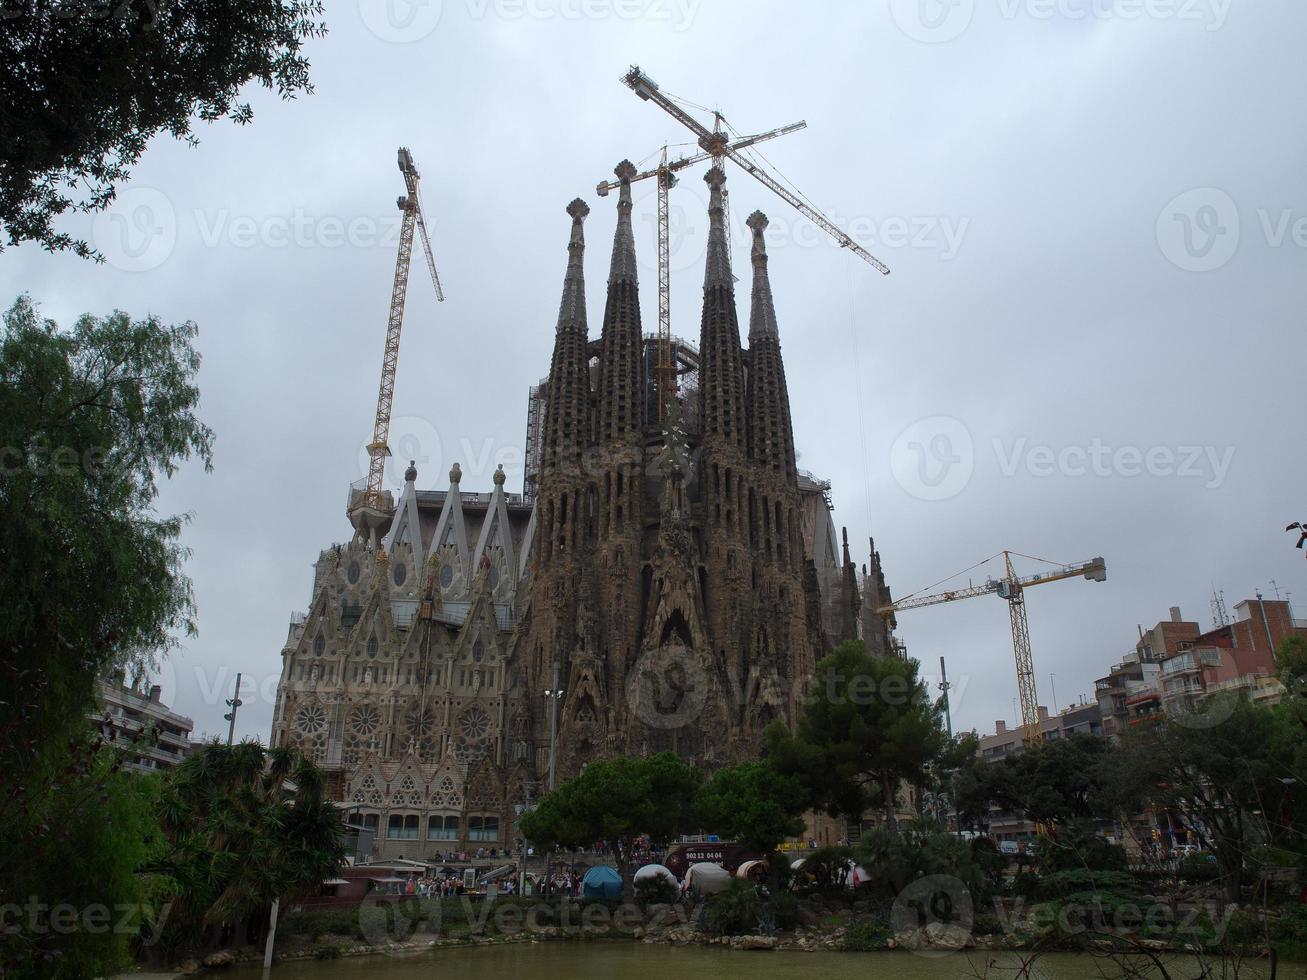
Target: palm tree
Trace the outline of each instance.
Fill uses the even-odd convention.
[[[164,937],[170,949],[213,947],[234,931],[242,941],[254,922],[262,932],[272,900],[293,901],[316,892],[323,880],[335,874],[343,859],[342,827],[338,811],[326,797],[324,777],[315,765],[291,748],[266,749],[254,741],[226,747],[215,740],[192,755],[174,771],[163,788],[160,816],[169,851],[148,870],[155,875],[158,897],[173,901]]]

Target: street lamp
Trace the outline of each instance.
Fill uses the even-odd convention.
[[[239,698],[242,674],[238,673],[236,679],[232,698],[224,700],[231,709],[230,713],[224,714],[223,719],[229,721],[229,730],[227,738],[227,746],[233,745],[235,721],[238,709],[244,702]]]
[[[556,782],[557,713],[558,709],[558,703],[564,692],[559,686],[559,665],[555,663],[552,669],[552,686],[543,692],[544,696],[550,700],[550,723],[551,727],[548,772],[548,789],[553,792]]]

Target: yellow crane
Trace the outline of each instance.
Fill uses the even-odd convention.
[[[356,498],[351,494],[351,518],[360,510],[380,511],[382,507],[382,485],[386,458],[391,455],[388,440],[409,271],[415,229],[419,232],[437,300],[443,302],[444,296],[434,259],[419,194],[420,175],[409,149],[401,146],[398,151],[398,167],[404,178],[406,193],[396,200],[402,216],[398,251],[389,310],[380,384],[372,440],[368,445],[369,471],[362,493]]]
[[[695,135],[702,154],[673,164],[666,163],[666,148],[660,167],[639,176],[658,176],[659,280],[659,362],[655,371],[658,383],[660,418],[665,409],[667,399],[674,390],[675,376],[670,337],[670,296],[668,206],[668,192],[675,182],[673,170],[710,158],[714,166],[724,170],[726,159],[731,160],[830,235],[843,247],[847,248],[887,276],[889,268],[840,229],[810,201],[787,187],[758,163],[743,154],[753,144],[806,127],[802,122],[752,137],[739,137],[719,110],[711,110],[666,93],[637,66],[632,66],[621,80],[643,100],[652,102],[685,126]],[[714,120],[712,130],[689,113],[686,107],[712,113]],[[617,185],[609,182],[598,189],[601,196]],[[724,194],[724,206],[730,207]]]
[[[670,315],[670,245],[669,190],[677,184],[676,172],[713,157],[707,151],[668,162],[668,147],[661,148],[661,159],[658,166],[635,175],[630,179],[634,182],[657,177],[658,273],[659,294],[658,361],[655,370],[658,399],[659,420],[663,418],[668,398],[675,391],[676,377],[671,348]],[[734,151],[805,128],[806,122],[800,121],[770,131],[732,141],[727,145]],[[603,197],[620,187],[620,181],[602,181],[596,187],[597,194]]]
[[[730,159],[787,203],[832,236],[841,246],[849,249],[884,275],[889,275],[889,268],[836,226],[827,216],[801,195],[792,191],[760,165],[743,154],[743,148],[731,144],[731,133],[722,129],[723,123],[728,131],[731,127],[719,111],[712,110],[716,128],[710,129],[683,108],[683,104],[700,109],[704,108],[673,97],[666,93],[637,66],[633,66],[621,80],[643,100],[652,102],[679,121],[694,133],[702,150],[713,158],[714,165],[724,169],[724,161]]]
[[[989,579],[981,585],[923,595],[917,594],[876,609],[879,614],[886,616],[913,609],[983,595],[996,594],[1008,602],[1023,727],[1023,739],[1027,745],[1039,744],[1040,740],[1038,704],[1024,593],[1027,588],[1076,577],[1101,582],[1106,580],[1105,560],[1101,557],[1084,562],[1058,566],[1051,572],[1018,577],[1012,562],[1013,552],[1004,550],[1001,554],[1004,560],[1005,575],[1000,579]],[[974,567],[999,557],[995,555]]]

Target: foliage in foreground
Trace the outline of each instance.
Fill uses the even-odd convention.
[[[106,748],[88,734],[97,678],[114,670],[139,670],[178,633],[191,631],[191,588],[182,571],[181,518],[156,515],[157,481],[193,455],[209,465],[213,436],[197,417],[195,324],[165,325],[153,317],[134,322],[125,313],[82,317],[68,331],[43,318],[24,296],[5,313],[0,346],[0,520],[6,532],[0,559],[0,808],[0,904],[60,906],[85,911],[130,906],[148,918],[135,872],[159,840],[149,802],[155,783],[121,771],[123,757],[140,746]],[[0,937],[9,975],[100,976],[121,967],[134,926],[130,918],[76,930],[49,928],[25,915],[21,927]]]
[[[286,99],[311,90],[303,42],[325,33],[320,0],[171,0],[167,2],[98,2],[40,3],[23,0],[5,4],[0,42],[0,192],[0,223],[10,245],[31,239],[51,251],[70,249],[81,257],[99,257],[88,243],[53,229],[54,220],[66,212],[96,212],[108,206],[151,138],[162,131],[190,142],[193,117],[209,123],[225,117],[244,125],[253,117],[249,105],[237,102],[239,90],[254,79]]]
[[[156,877],[156,892],[172,903],[163,937],[162,951],[214,945],[229,936],[243,942],[252,927],[261,935],[272,900],[288,903],[317,892],[322,881],[336,873],[345,856],[339,813],[327,798],[322,771],[291,748],[266,749],[253,741],[227,747],[214,741],[184,761],[164,784],[159,813],[167,850],[149,869]]]

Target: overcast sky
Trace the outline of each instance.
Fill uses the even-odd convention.
[[[1174,605],[1207,626],[1213,583],[1232,606],[1258,589],[1307,594],[1307,564],[1282,527],[1306,516],[1301,394],[1307,215],[1304,177],[1307,6],[1294,0],[872,0],[830,4],[655,0],[329,0],[329,36],[308,46],[317,94],[288,104],[254,91],[254,124],[201,126],[199,147],[155,139],[111,213],[64,227],[93,236],[110,261],[100,266],[26,245],[0,256],[3,296],[26,291],[59,322],[116,309],[200,325],[202,415],[218,434],[213,474],[190,466],[165,488],[162,508],[186,513],[201,632],[173,658],[164,686],[201,733],[225,732],[222,700],[239,670],[249,676],[237,732],[267,738],[289,614],[306,607],[318,550],[351,534],[344,510],[348,483],[364,475],[395,254],[398,145],[413,149],[447,302],[439,306],[419,259],[411,277],[391,438],[398,459],[419,456],[419,487],[444,488],[450,463],[461,462],[465,489],[487,489],[500,461],[520,490],[527,388],[547,372],[573,196],[586,198],[590,324],[598,332],[616,201],[593,192],[624,156],[638,162],[689,133],[618,80],[636,62],[671,93],[720,110],[743,133],[805,119],[809,128],[762,147],[768,160],[894,270],[887,279],[827,239],[738,169],[728,175],[737,259],[746,256],[745,217],[757,207],[771,215],[770,263],[801,466],[833,480],[836,524],[846,524],[860,561],[874,533],[896,596],[918,590],[1005,548],[1062,562],[1105,556],[1108,582],[1070,581],[1031,591],[1028,608],[1041,702],[1072,703]],[[948,657],[957,727],[992,731],[995,718],[1014,719],[1015,684],[1007,612],[998,598],[985,597],[902,614],[898,633],[932,673]],[[700,167],[674,191],[673,330],[697,342],[707,200]],[[657,306],[651,181],[636,190],[644,324],[655,329]]]

